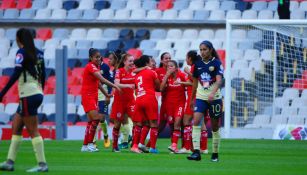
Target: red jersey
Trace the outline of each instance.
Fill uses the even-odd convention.
[[[135,81],[136,91],[136,97],[137,99],[142,97],[155,97],[155,80],[158,79],[157,73],[149,69],[145,69],[141,71],[136,75]]]
[[[115,79],[119,79],[121,85],[122,84],[134,84],[135,80],[135,73],[132,72],[132,70],[128,72],[124,68],[120,68],[116,71],[115,78]],[[128,101],[132,99],[134,99],[134,89],[128,88],[122,88],[122,92],[121,94],[116,90],[114,95],[115,97],[113,98],[121,98],[121,100],[125,100]]]
[[[176,81],[184,82],[187,81],[186,76],[185,74],[179,71],[177,74],[177,77],[175,78],[171,76],[168,78],[165,91],[166,95],[165,95],[167,103],[176,103],[180,102],[181,103],[185,103],[186,98],[185,97],[185,86],[180,84],[175,84],[175,80]]]
[[[162,82],[162,80],[164,77],[167,71],[165,68],[161,67],[160,68],[156,68],[155,71],[156,72],[160,82]]]
[[[98,68],[94,63],[89,62],[85,67],[83,74],[82,90],[81,91],[82,96],[89,96],[98,97],[98,93],[99,79],[96,78],[96,77],[92,74],[96,72],[100,72],[99,66]]]

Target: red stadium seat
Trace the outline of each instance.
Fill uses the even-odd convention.
[[[78,77],[74,76],[68,76],[68,80],[66,81],[68,81],[68,85],[80,85],[80,79]]]
[[[307,70],[304,70],[302,75],[302,79],[305,81],[307,81]]]
[[[44,122],[40,125],[45,126],[50,126],[48,127],[52,126],[55,126],[55,122]]]
[[[226,60],[225,61],[226,57],[226,53],[225,50],[217,50],[217,52],[220,58],[224,68],[225,68]]]
[[[44,94],[55,94],[55,90],[54,86],[52,87],[48,85],[46,85],[44,89]]]
[[[76,77],[82,77],[84,69],[85,68],[77,67],[79,68],[75,68],[72,70],[72,74]]]
[[[15,0],[2,0],[1,8],[0,9],[5,9],[16,8],[16,4]]]
[[[157,7],[158,9],[163,11],[166,10],[171,9],[173,6],[173,0],[162,0],[158,3]]]
[[[140,58],[142,55],[142,51],[138,49],[133,48],[131,49],[130,49],[126,52],[132,55],[133,56],[135,56],[133,57],[137,59]]]
[[[295,80],[294,80],[293,84],[293,88],[301,90],[305,89],[304,88],[304,81],[301,79],[297,79]]]
[[[67,68],[67,75],[70,76],[72,75],[72,71],[71,68]]]
[[[36,39],[39,39],[44,40],[44,41],[49,39],[52,38],[52,32],[51,28],[42,28],[37,30],[37,35]]]
[[[32,4],[32,0],[18,0],[16,8],[19,9],[24,9],[31,8]]]
[[[74,125],[79,126],[87,126],[87,122],[78,122]]]
[[[9,80],[10,77],[8,76],[0,76],[0,89],[1,89],[6,85]]]
[[[76,85],[78,86],[70,86],[69,88],[69,92],[68,90],[69,94],[71,94],[75,96],[76,96],[81,94],[81,90],[82,86],[78,85],[80,86]]]

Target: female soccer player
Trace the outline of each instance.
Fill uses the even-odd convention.
[[[160,89],[165,95],[165,101],[167,104],[166,112],[168,119],[169,123],[174,125],[174,129],[172,133],[172,140],[171,138],[172,144],[167,148],[172,152],[176,153],[178,152],[177,145],[181,132],[180,133],[182,118],[184,113],[184,109],[186,100],[185,93],[185,86],[182,82],[186,82],[186,75],[180,71],[179,71],[177,62],[171,59],[168,63],[167,71],[164,78],[163,78]]]
[[[150,69],[148,69],[143,67],[149,66],[150,61],[148,56],[144,55],[136,61],[135,59],[135,66],[138,68],[144,68],[138,72],[135,78],[136,96],[135,108],[135,112],[133,118],[134,125],[133,134],[133,143],[131,151],[137,153],[141,153],[138,147],[139,141],[140,140],[142,127],[144,122],[148,121],[150,128],[150,146],[149,153],[158,153],[156,148],[156,144],[158,133],[158,103],[155,95],[155,91],[159,90],[160,84],[158,77],[156,73]]]
[[[128,124],[128,118],[132,117],[134,110],[135,103],[134,92],[135,87],[134,84],[135,73],[132,72],[134,68],[134,58],[132,55],[128,54],[124,54],[122,57],[121,61],[116,72],[115,79],[115,84],[122,89],[122,93],[118,92],[120,91],[115,91],[114,98],[114,100],[112,108],[111,118],[112,118],[114,122],[113,133],[112,131],[113,139],[113,152],[118,152],[120,151],[118,147],[119,129],[120,131],[121,124],[125,125]],[[128,147],[128,142],[127,145]]]
[[[14,72],[6,86],[2,90],[0,94],[0,102],[2,101],[3,97],[18,79],[18,88],[20,100],[19,106],[13,120],[12,131],[13,133],[7,159],[7,161],[0,164],[0,169],[6,171],[13,171],[16,158],[19,146],[22,140],[22,136],[21,136],[24,125],[32,139],[32,144],[38,164],[38,166],[28,170],[27,172],[47,172],[48,168],[45,157],[43,140],[38,130],[38,125],[37,110],[43,100],[43,89],[45,81],[45,68],[43,54],[44,53],[35,48],[32,34],[29,29],[22,28],[17,31],[16,37],[16,41],[19,48],[16,55]]]
[[[81,94],[81,100],[84,110],[87,115],[89,120],[86,128],[84,140],[83,145],[81,149],[82,152],[93,152],[100,151],[94,146],[93,141],[96,131],[97,125],[101,119],[98,113],[98,87],[106,96],[110,97],[105,91],[102,86],[102,83],[120,90],[119,87],[110,82],[101,76],[99,67],[101,60],[101,56],[98,50],[91,48],[89,51],[89,62],[86,66],[84,70],[83,76],[83,80]]]
[[[194,122],[192,134],[193,143],[194,151],[191,155],[187,157],[190,160],[201,160],[200,149],[199,141],[201,132],[201,127],[200,125],[202,117],[206,114],[207,110],[209,111],[209,115],[211,119],[212,129],[212,152],[211,161],[216,162],[218,161],[218,152],[220,139],[219,126],[219,120],[222,114],[222,96],[220,91],[220,87],[222,83],[223,71],[223,67],[221,62],[215,49],[210,41],[204,41],[200,43],[201,59],[196,61],[194,65],[192,94],[190,102],[191,109],[194,109],[194,114],[193,118]],[[193,100],[196,98],[196,101]]]

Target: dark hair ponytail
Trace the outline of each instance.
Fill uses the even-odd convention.
[[[198,56],[196,51],[194,50],[190,50],[187,54],[188,57],[191,58],[192,63],[194,64],[199,58],[199,56]]]
[[[145,67],[148,63],[149,65],[150,59],[151,58],[147,55],[143,55],[138,59],[134,60],[134,63],[137,68]]]
[[[33,35],[29,29],[23,28],[21,28],[17,31],[16,36],[18,40],[23,46],[23,48],[25,52],[25,56],[23,65],[25,68],[30,74],[32,76],[36,79],[38,78],[38,72],[35,70],[31,69],[32,66],[29,65],[36,65],[38,61],[38,59],[36,53],[36,49],[34,43]]]

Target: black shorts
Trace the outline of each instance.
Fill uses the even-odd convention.
[[[19,105],[17,109],[17,113],[21,115],[22,116],[36,116],[37,114],[37,110],[42,103],[43,99],[43,95],[41,94],[36,94],[31,96],[20,98]]]
[[[195,105],[194,112],[198,112],[206,114],[207,110],[209,110],[209,114],[210,118],[220,118],[222,115],[223,111],[222,105],[223,103],[221,99],[214,100],[211,102],[210,103],[207,101],[199,99],[196,99]]]
[[[100,101],[98,102],[99,110],[98,112],[101,114],[109,115],[108,114],[108,106],[105,101]]]

